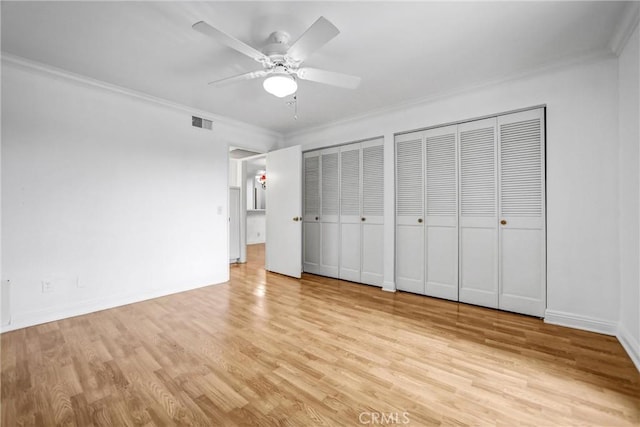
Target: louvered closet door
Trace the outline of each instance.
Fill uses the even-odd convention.
[[[339,148],[329,148],[321,151],[321,204],[320,227],[321,238],[320,265],[320,274],[331,277],[339,277],[339,254],[340,245],[339,238],[340,188],[339,165]]]
[[[425,130],[426,162],[426,276],[425,294],[432,296],[458,301],[458,205],[457,182],[457,125]]]
[[[498,308],[498,266],[497,165],[496,119],[492,118],[458,125],[459,135],[459,154],[460,206],[459,229],[460,236],[459,297],[460,301],[494,308]]]
[[[424,215],[423,211],[424,201],[424,188],[423,173],[424,169],[423,138],[422,131],[410,134],[398,135],[395,140],[396,146],[396,284],[398,290],[424,294]]]
[[[500,224],[499,228],[500,254],[500,288],[499,305],[501,309],[537,316],[544,316],[546,296],[545,263],[545,193],[544,172],[545,168],[544,147],[544,109],[539,109],[498,117],[499,137],[499,157],[500,183],[499,190]]]
[[[361,254],[361,173],[362,169],[361,150],[361,145],[358,143],[340,147],[340,259],[339,278],[356,282],[360,282]]]
[[[320,209],[321,205],[320,196],[320,151],[304,153],[303,174],[304,179],[303,192],[304,207],[303,212],[303,271],[314,274],[320,274],[320,249],[321,245],[320,224]]]
[[[361,254],[362,258],[361,267],[361,282],[368,284],[379,286],[383,285],[384,227],[384,152],[383,139],[362,142],[362,162],[363,166],[362,181],[362,216],[361,221],[362,227]]]

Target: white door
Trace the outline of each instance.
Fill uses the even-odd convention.
[[[459,240],[460,249],[459,282],[459,301],[494,308],[498,308],[498,237],[497,178],[496,117],[458,125],[459,135],[459,165],[460,195]]]
[[[458,209],[457,174],[457,125],[425,130],[426,164],[426,249],[426,273],[425,294],[428,295],[458,301]]]
[[[421,132],[396,136],[396,277],[396,285],[398,290],[424,294],[424,226],[423,199],[424,193],[423,172],[424,168],[423,153],[423,138]]]
[[[361,238],[361,282],[368,284],[379,286],[383,285],[384,244],[384,153],[383,139],[362,142],[362,199]]]
[[[361,143],[357,143],[340,147],[340,257],[339,278],[360,283],[361,275],[361,176]]]
[[[266,159],[268,172],[266,187],[266,198],[268,202],[266,210],[266,270],[294,277],[301,277],[302,248],[301,219],[301,185],[302,181],[301,170],[301,152],[300,145],[267,153]]]
[[[231,262],[237,262],[240,257],[240,187],[230,187],[229,190],[229,258]]]
[[[320,274],[320,253],[321,249],[320,226],[320,208],[321,204],[320,195],[320,153],[317,151],[304,154],[304,184],[303,189],[304,193],[303,238],[304,242],[303,247],[303,271],[314,274]]]
[[[339,176],[339,148],[329,148],[321,151],[321,205],[320,228],[321,240],[320,263],[320,274],[331,277],[337,278],[339,275],[338,269],[339,261],[339,212],[340,199]]]
[[[498,142],[500,222],[499,230],[500,268],[499,276],[500,280],[499,308],[530,315],[543,316],[546,304],[545,253],[545,191],[544,172],[545,168],[544,145],[544,109],[537,109],[498,117]]]

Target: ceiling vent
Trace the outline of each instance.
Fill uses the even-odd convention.
[[[211,130],[212,128],[212,121],[210,120],[194,116],[192,116],[192,126],[194,127],[206,129]]]

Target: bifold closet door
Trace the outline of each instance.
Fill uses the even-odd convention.
[[[500,264],[500,279],[499,308],[530,315],[543,316],[546,303],[545,202],[544,109],[537,109],[498,117],[499,198],[500,219],[499,234]]]
[[[460,182],[459,253],[459,301],[494,308],[498,308],[498,236],[497,151],[496,118],[491,118],[465,123],[458,125],[459,139],[459,178]]]
[[[320,274],[320,210],[321,206],[320,195],[320,154],[317,150],[316,152],[305,153],[303,165],[304,169],[303,175],[304,179],[303,192],[304,207],[303,214],[303,271],[314,274]]]
[[[362,235],[361,244],[361,282],[372,285],[382,286],[383,282],[384,248],[384,152],[383,139],[362,142],[362,204],[361,231]]]
[[[319,274],[335,278],[339,277],[339,251],[340,247],[339,240],[340,189],[339,180],[339,148],[331,148],[320,151],[321,159],[320,163],[321,167],[321,183],[320,187],[321,193],[320,238],[320,263]]]
[[[424,264],[425,260],[424,251],[424,173],[423,132],[417,132],[409,134],[399,135],[395,137],[396,151],[396,285],[397,289],[410,292],[423,294],[425,289],[424,280]]]
[[[361,195],[362,166],[361,144],[357,143],[340,147],[340,259],[339,278],[350,281],[359,282],[361,278]]]
[[[457,125],[430,129],[424,132],[426,152],[426,226],[426,258],[425,262],[426,272],[425,294],[428,295],[458,301],[458,209],[457,178]]]

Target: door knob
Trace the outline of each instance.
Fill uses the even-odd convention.
[[[293,221],[297,221],[296,222],[300,220],[300,218],[299,217],[295,217],[294,216]]]
[[[366,221],[366,219],[367,218],[363,217],[362,216],[361,221]]]
[[[503,220],[500,221],[501,226],[502,225],[506,225],[507,223],[507,221],[503,219]]]
[[[317,215],[315,218],[316,221],[320,219],[319,218]]]
[[[418,220],[418,223],[422,223],[423,221],[422,217],[421,219],[420,217]]]

